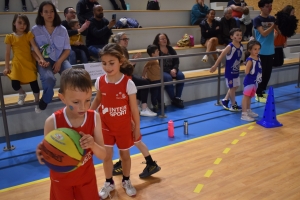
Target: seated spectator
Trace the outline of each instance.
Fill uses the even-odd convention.
[[[206,16],[209,9],[209,7],[208,6],[204,4],[204,0],[196,0],[196,4],[194,5],[193,6],[191,12],[191,24],[194,25],[199,25],[201,22]]]
[[[169,82],[174,80],[172,79],[181,80],[186,79],[183,73],[179,70],[179,58],[168,58],[163,60],[163,72],[164,70],[163,76],[164,82]],[[160,52],[159,54],[160,56],[177,55],[176,51],[170,46],[170,42],[168,36],[164,33],[161,33],[157,34],[153,42],[154,45],[158,46]],[[176,85],[176,93],[174,93],[174,88],[173,84],[165,86],[165,90],[166,90],[171,100],[172,105],[173,105],[180,108],[184,108],[183,100],[181,100],[182,90],[183,92],[184,83],[179,83],[177,84]]]
[[[240,20],[238,20],[242,17],[243,13],[244,7],[247,6],[247,3],[243,1],[242,3],[241,0],[230,0],[227,5],[227,7],[230,7],[233,11],[232,10],[232,15],[236,21],[238,29],[239,27],[240,29]]]
[[[115,10],[121,10],[115,0],[110,0],[110,1],[112,4]],[[127,10],[127,6],[126,5],[125,0],[120,0],[121,5],[123,9],[123,10]]]
[[[218,38],[220,34],[220,22],[216,21],[215,18],[215,10],[211,9],[210,9],[207,15],[207,18],[203,20],[200,24],[201,32],[201,44],[205,46],[206,48],[206,52],[216,51],[216,48],[218,44]],[[202,59],[203,62],[207,62],[208,58],[208,57],[206,54]],[[215,61],[217,60],[217,54],[214,54],[212,55]]]
[[[142,76],[145,80],[146,78],[151,81],[149,82],[152,84],[160,83],[161,81],[160,68],[159,61],[157,60],[151,60],[146,63],[143,71]],[[160,88],[162,87],[152,87],[151,89],[150,87],[151,99],[153,110],[154,112],[158,112],[159,107],[158,106],[160,103],[161,105],[161,93]],[[147,52],[150,57],[158,57],[159,55],[159,51],[157,46],[155,45],[149,45],[147,48]]]
[[[27,12],[27,9],[25,0],[21,0],[22,4],[22,10],[23,12]],[[5,4],[4,11],[7,12],[9,11],[9,0],[5,0]]]
[[[246,26],[246,31],[245,29],[243,40],[245,41],[249,40],[252,36],[252,31],[253,25],[252,21],[250,17],[249,9],[246,6],[243,11],[243,14],[241,18],[240,17],[240,21]]]
[[[77,60],[80,60],[79,64],[86,63],[87,63],[89,59],[89,53],[87,48],[84,44],[80,33],[76,34],[78,35],[74,35],[70,37],[70,41],[71,49],[75,52]],[[80,29],[79,21],[74,19],[69,22],[69,27],[74,30],[76,30]]]
[[[39,63],[37,67],[43,89],[43,93],[42,97],[39,102],[39,106],[40,110],[45,110],[47,106],[52,100],[54,93],[53,89],[55,85],[56,79],[53,74],[59,73],[61,74],[64,70],[72,67],[67,59],[71,48],[70,46],[68,34],[65,28],[61,24],[61,20],[58,14],[54,5],[49,1],[44,1],[40,5],[36,20],[36,25],[32,27],[32,32],[35,36],[34,38],[37,45],[41,50],[42,54],[46,61],[50,63],[48,67],[44,67],[39,65]]]
[[[93,9],[95,5],[99,5],[100,4],[96,1],[98,0],[79,0],[76,6],[77,17],[79,21],[80,24],[84,24],[86,20],[88,20],[93,17]]]
[[[76,17],[76,13],[73,7],[68,7],[64,9],[64,12],[65,20],[63,20],[61,24],[67,29],[69,37],[71,37],[75,35],[81,34],[82,35],[86,35],[87,30],[88,26],[89,28],[90,22],[86,20],[79,29],[71,29],[71,27],[69,27],[69,23],[70,21],[75,19]],[[76,53],[72,50],[71,49],[69,57],[69,61],[71,65],[75,65],[77,62]],[[83,52],[82,52],[83,54],[85,53]]]
[[[155,116],[158,114],[153,112],[148,108],[147,103],[148,98],[149,88],[144,88],[146,89],[139,89],[137,92],[137,104],[140,111],[140,115],[143,116],[147,116],[152,117],[150,116]],[[129,39],[125,33],[124,32],[120,32],[115,35],[112,35],[110,41],[112,43],[116,43],[122,47],[123,48],[124,56],[129,60],[129,56],[127,48]],[[147,79],[143,79],[143,78],[136,75],[132,75],[132,80],[135,84],[137,86],[149,85],[149,81]],[[141,53],[137,53],[132,56],[132,59],[136,59],[141,57]],[[135,68],[135,63],[131,63]]]
[[[224,9],[224,15],[221,19],[220,23],[220,27],[221,31],[219,39],[219,44],[227,45],[232,42],[231,38],[229,33],[231,29],[236,28],[237,28],[236,20],[232,17],[232,9],[229,7],[228,7]]]
[[[104,19],[103,8],[101,5],[95,5],[93,9],[94,17],[91,18],[90,21],[91,22],[89,28],[88,26],[88,30],[86,38],[86,44],[88,48],[90,55],[98,59],[99,59],[99,53],[102,48],[107,44],[110,37],[113,34],[111,28],[115,25],[116,21],[116,20],[113,19],[109,22],[105,17]]]

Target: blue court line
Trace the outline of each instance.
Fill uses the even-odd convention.
[[[215,101],[211,99],[208,101],[198,100],[186,103],[185,109],[177,109],[168,106],[166,113],[168,117],[163,119],[156,117],[152,118],[148,117],[141,117],[141,131],[143,135],[143,140],[150,150],[159,148],[180,142],[203,136],[248,123],[240,120],[240,113],[235,113],[226,111],[220,106],[214,106]],[[15,140],[11,143],[17,148],[13,151],[5,152],[0,152],[0,190],[6,188],[49,177],[49,171],[47,167],[39,164],[36,159],[35,154],[35,149],[37,145],[43,138],[43,130],[33,132],[33,137]],[[274,89],[276,108],[277,115],[294,110],[300,109],[300,89],[295,88],[295,84],[289,84],[291,85],[281,86]],[[168,138],[167,133],[167,123],[170,119],[174,120],[175,130],[175,138]],[[263,115],[265,104],[259,103],[252,100],[251,108],[261,116]],[[188,119],[189,125],[189,136],[183,135],[183,121]],[[134,147],[131,150],[131,155],[139,153],[138,148]],[[114,160],[118,158],[117,149],[115,148]],[[94,163],[98,164],[102,162],[94,157]],[[242,96],[238,95],[236,101],[241,102]],[[4,142],[0,140],[0,145],[5,146]],[[30,132],[25,134],[30,137]],[[19,137],[17,135],[13,137]]]

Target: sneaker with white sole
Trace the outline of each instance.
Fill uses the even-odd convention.
[[[260,116],[256,113],[254,113],[250,108],[248,111],[247,109],[248,116],[252,117],[253,118]]]
[[[242,114],[241,118],[242,120],[252,122],[250,121],[255,121],[255,119],[246,114]]]
[[[24,105],[25,97],[26,99],[27,94],[26,93],[24,94],[19,94],[18,106],[19,105]]]
[[[111,198],[110,192],[114,190],[115,188],[115,184],[111,184],[110,182],[105,182],[99,193],[99,195],[101,198],[102,199],[107,199],[105,198],[109,197]]]
[[[122,186],[125,190],[127,195],[131,197],[136,195],[136,190],[132,185],[130,180],[126,180],[122,181]]]
[[[147,108],[141,111],[140,110],[140,115],[143,116],[152,117],[157,116],[157,113],[152,112],[148,107]]]
[[[35,106],[35,112],[38,113],[36,114],[41,113],[41,111],[38,105]]]
[[[267,99],[267,98],[263,96],[258,96],[256,93],[255,98],[255,100],[262,103],[266,103]]]
[[[138,109],[140,113],[142,110],[142,109],[140,105],[138,105]]]
[[[202,58],[202,62],[207,62],[208,60],[208,56],[206,55]]]

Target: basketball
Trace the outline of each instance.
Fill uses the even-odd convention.
[[[76,169],[80,166],[82,158],[85,153],[85,150],[81,148],[79,140],[80,140],[81,136],[79,133],[72,129],[66,128],[59,128],[52,131],[47,134],[44,139],[42,143],[42,147],[41,151],[43,156],[43,160],[48,167],[53,170],[57,172],[65,173],[70,172]]]

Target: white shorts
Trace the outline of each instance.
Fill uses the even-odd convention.
[[[225,78],[225,81],[228,88],[231,88],[240,86],[240,78],[238,77],[236,78],[230,78],[232,79]]]

